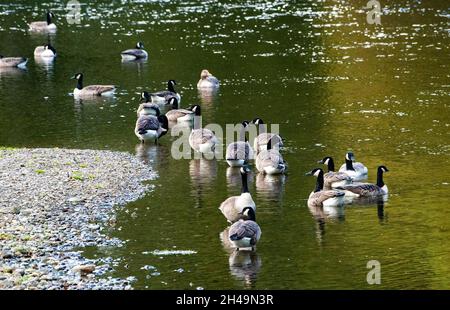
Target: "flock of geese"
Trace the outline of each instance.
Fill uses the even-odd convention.
[[[249,162],[254,160],[254,165],[259,172],[264,175],[284,174],[288,169],[280,150],[283,146],[283,138],[278,134],[268,132],[264,121],[260,118],[254,118],[251,122],[246,120],[241,123],[238,141],[230,143],[226,149],[226,161],[230,167],[239,167],[241,178],[241,194],[227,198],[218,208],[231,225],[228,230],[228,241],[235,249],[254,249],[261,236],[261,229],[256,220],[256,206],[248,187]],[[201,107],[197,105],[181,108],[181,95],[175,90],[176,80],[168,80],[166,90],[150,93],[145,91],[141,93],[135,128],[135,134],[142,143],[153,141],[157,143],[160,138],[167,134],[171,125],[180,123],[192,125],[189,137],[189,144],[194,151],[204,154],[214,152],[219,140],[211,130],[201,127]],[[308,206],[318,208],[342,206],[360,198],[379,198],[388,194],[388,189],[383,180],[383,174],[389,170],[383,165],[377,168],[377,184],[365,183],[358,183],[368,178],[368,168],[361,163],[356,161],[352,151],[345,154],[345,163],[336,172],[333,157],[325,157],[317,163],[328,165],[326,174],[321,168],[315,168],[306,174],[317,178],[315,189],[308,197]],[[73,91],[74,97],[85,98],[96,96],[112,96],[117,88],[113,85],[92,85],[84,86],[84,73],[78,73],[73,76],[77,83]],[[148,54],[144,49],[143,42],[138,42],[135,48],[121,52],[122,61],[131,61],[148,58]],[[196,86],[200,89],[217,89],[220,85],[219,80],[206,69],[201,71],[200,78]],[[56,31],[56,26],[52,21],[54,14],[48,11],[46,21],[29,23],[29,31]],[[0,67],[25,67],[28,59],[23,57],[0,57]],[[50,43],[35,48],[34,56],[49,59],[56,57],[56,49]],[[258,132],[251,146],[247,138],[250,126],[257,126]]]

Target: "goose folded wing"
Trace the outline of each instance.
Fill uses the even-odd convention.
[[[250,221],[241,221],[231,227],[229,233],[231,239],[232,237],[232,240],[240,240],[244,238],[255,238],[257,234],[258,228],[258,224],[257,226],[256,222]]]
[[[344,189],[352,192],[361,196],[364,196],[379,192],[379,188],[377,185],[373,184],[360,184],[358,185],[350,185],[343,187]]]
[[[120,54],[125,55],[129,55],[137,57],[142,57],[146,56],[143,50],[137,49],[129,49],[124,51]]]
[[[347,174],[340,172],[330,172],[328,173],[327,173],[323,176],[325,177],[327,182],[331,183],[343,181],[349,181],[352,179]]]
[[[1,61],[5,64],[11,66],[17,65],[27,60],[25,58],[17,57],[5,57],[4,59],[3,57]]]
[[[143,116],[138,119],[137,128],[138,131],[154,130],[158,130],[160,126],[160,124],[157,118],[153,116]]]
[[[107,92],[112,91],[116,88],[115,87],[114,85],[90,85],[85,87],[84,86],[83,91],[85,91],[99,94]]]

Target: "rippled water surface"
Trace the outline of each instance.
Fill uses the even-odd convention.
[[[21,1],[17,3],[0,3],[0,54],[31,57],[27,71],[16,70],[0,71],[0,145],[18,147],[59,147],[121,150],[135,154],[159,173],[154,189],[147,197],[124,208],[117,216],[117,224],[108,234],[128,241],[123,248],[85,249],[88,256],[110,256],[121,259],[112,276],[136,276],[135,288],[206,288],[310,289],[321,288],[374,288],[366,283],[368,260],[379,260],[382,270],[382,285],[375,288],[403,289],[450,289],[449,128],[450,124],[449,103],[450,72],[449,5],[444,1],[382,1],[381,25],[368,25],[363,1],[228,1],[225,5],[214,1],[125,1],[81,1],[82,15],[80,25],[70,25],[65,21],[65,1]],[[205,123],[236,123],[259,116],[270,123],[277,123],[286,142],[283,152],[291,170],[286,177],[267,179],[253,173],[250,188],[258,207],[258,221],[264,233],[255,253],[229,253],[221,244],[221,234],[228,226],[217,208],[224,199],[239,192],[240,182],[235,170],[227,169],[226,161],[174,160],[170,156],[171,137],[164,137],[159,146],[139,144],[133,132],[139,91],[163,89],[167,79],[177,79],[183,106],[201,103]],[[354,205],[331,212],[311,212],[305,201],[316,181],[303,175],[325,156],[332,155],[340,165],[347,149],[353,149],[357,159],[369,167],[369,181],[375,182],[375,167],[383,163],[391,170],[385,177],[391,195],[384,205]],[[27,21],[40,19],[49,8],[57,14],[58,32],[49,37],[59,54],[53,65],[37,64],[33,58],[34,47],[47,42],[47,35],[32,35],[25,30]],[[78,71],[84,72],[86,84],[118,84],[117,96],[113,99],[78,103],[70,96],[75,84],[69,78]],[[207,68],[222,80],[220,91],[214,95],[197,92],[196,83],[202,68]],[[121,63],[119,52],[134,45],[143,40],[150,55],[147,63]]]

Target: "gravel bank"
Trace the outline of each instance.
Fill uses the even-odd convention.
[[[114,207],[136,200],[145,194],[151,187],[141,182],[157,177],[153,171],[132,155],[125,153],[105,151],[54,149],[0,149],[0,289],[124,289],[131,288],[129,279],[101,278],[97,277],[112,269],[115,263],[109,258],[98,260],[89,260],[83,257],[80,252],[74,251],[74,247],[89,246],[122,246],[122,241],[110,238],[101,231],[115,224]]]

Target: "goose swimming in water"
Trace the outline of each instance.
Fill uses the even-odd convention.
[[[128,49],[124,51],[121,52],[122,61],[123,60],[127,61],[141,59],[145,59],[148,57],[148,53],[144,50],[144,46],[142,42],[138,42],[136,45],[136,48],[132,49]]]
[[[32,31],[50,31],[48,32],[56,31],[57,27],[56,26],[53,22],[52,19],[56,16],[51,12],[47,12],[46,17],[46,21],[38,21],[29,23],[29,30]]]
[[[50,43],[48,44],[44,44],[46,45],[36,47],[34,51],[34,56],[39,57],[48,58],[52,58],[56,56],[56,51]]]
[[[5,57],[1,55],[0,56],[0,68],[5,68],[10,67],[8,68],[15,67],[25,69],[28,61],[28,59],[23,57]]]
[[[104,96],[111,96],[114,94],[115,90],[116,89],[114,85],[91,85],[83,87],[83,79],[84,77],[82,73],[78,73],[71,78],[77,80],[77,85],[73,92],[75,97],[83,97]]]
[[[181,97],[179,93],[177,93],[174,87],[177,84],[175,80],[169,80],[167,83],[167,90],[153,93],[150,93],[151,98],[153,103],[162,104],[168,104],[170,98],[175,97],[178,101],[179,105],[181,102]]]
[[[245,248],[250,248],[253,250],[257,243],[260,239],[261,235],[261,230],[259,226],[256,222],[256,218],[255,211],[250,207],[245,207],[242,213],[244,218],[245,219],[241,219],[233,224],[231,226],[228,233],[229,241],[233,247],[237,248],[237,250]]]
[[[267,145],[267,149],[260,151],[255,160],[255,164],[258,171],[262,173],[270,175],[278,174],[282,174],[287,170],[287,165],[279,151],[275,149],[272,149],[272,139],[270,139]]]
[[[325,207],[331,207],[340,206],[344,204],[344,199],[345,193],[340,190],[323,190],[324,182],[324,174],[322,169],[317,168],[305,174],[308,176],[313,176],[317,177],[316,187],[314,191],[309,195],[308,202],[308,206],[313,207],[313,206],[318,207],[320,206]]]
[[[194,126],[189,136],[189,144],[193,150],[202,153],[210,153],[215,151],[215,147],[218,142],[217,138],[212,131],[206,128],[200,128],[201,117],[201,113],[200,106],[196,106],[192,109],[195,113],[194,122]]]
[[[178,109],[178,102],[176,98],[172,97],[169,101],[169,102],[172,106],[172,110],[168,111],[166,114],[167,117],[170,122],[189,122],[193,121],[194,117],[195,117],[196,113],[200,113],[200,106],[198,105],[194,105],[190,107],[187,109]],[[199,116],[201,115],[196,115]]]
[[[249,171],[247,167],[241,167],[240,171],[242,184],[240,196],[233,196],[228,198],[220,205],[219,209],[228,221],[228,222],[233,223],[243,218],[243,212],[245,208],[249,207],[256,211],[256,206],[249,191],[248,186],[248,175]]]
[[[281,136],[277,134],[269,133],[266,132],[266,127],[262,119],[260,118],[256,118],[251,122],[254,124],[258,127],[259,131],[259,135],[255,138],[253,148],[256,154],[263,150],[266,150],[269,140],[272,140],[272,146],[275,147],[281,148],[283,146],[283,142]]]
[[[138,117],[144,115],[151,115],[158,116],[160,113],[159,107],[156,103],[151,103],[150,98],[150,96],[148,92],[145,91],[141,93],[141,97],[140,98],[142,103],[139,106],[137,111],[137,115]]]
[[[359,162],[355,162],[355,158],[353,153],[351,152],[347,152],[345,158],[345,164],[344,164],[340,167],[339,172],[343,172],[350,176],[351,177],[353,181],[358,181],[362,180],[367,179],[368,175],[368,170],[366,166]]]
[[[373,198],[382,196],[388,194],[388,189],[387,185],[383,182],[383,173],[389,171],[386,166],[382,165],[377,167],[377,183],[375,184],[368,183],[356,184],[352,184],[339,187],[338,189],[344,190],[346,197],[353,197],[357,198],[360,197],[364,197]]]
[[[220,84],[218,79],[211,74],[208,70],[205,69],[201,71],[200,79],[197,84],[197,88],[202,89],[207,89],[218,88]]]
[[[352,182],[352,178],[347,174],[343,172],[335,172],[335,168],[334,161],[332,157],[326,157],[321,160],[317,162],[328,166],[328,172],[324,174],[324,187],[327,189],[333,188],[349,184]]]
[[[251,159],[253,159],[253,152],[252,148],[248,142],[246,134],[246,129],[250,123],[247,121],[243,121],[240,130],[240,134],[239,141],[235,142],[229,144],[226,150],[226,161],[230,167],[241,167],[245,164]]]
[[[155,111],[156,115],[143,115],[139,117],[136,123],[135,130],[135,134],[143,144],[144,142],[154,140],[157,145],[158,140],[168,132],[168,121],[166,115],[160,115],[159,109]]]

